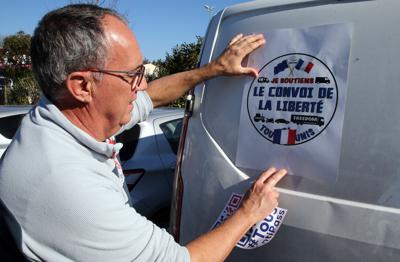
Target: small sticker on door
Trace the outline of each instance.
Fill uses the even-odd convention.
[[[278,207],[272,211],[272,213],[251,227],[249,231],[244,235],[242,237],[236,245],[238,247],[244,249],[253,249],[264,245],[271,241],[276,234],[282,224],[288,210]],[[238,209],[243,198],[243,194],[232,193],[231,197],[225,206],[223,210],[214,224],[211,229],[213,229],[217,227],[225,221],[229,217]]]

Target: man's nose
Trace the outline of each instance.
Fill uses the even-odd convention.
[[[148,84],[146,78],[147,77],[143,77],[143,78],[139,86],[137,86],[136,90],[139,91],[146,90],[148,88]]]

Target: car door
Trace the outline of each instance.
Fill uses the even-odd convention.
[[[182,124],[182,115],[181,114],[160,118],[154,120],[154,126],[159,154],[166,171],[166,177],[168,182],[172,187],[172,182],[173,174],[175,170],[176,162],[176,156],[181,132]]]

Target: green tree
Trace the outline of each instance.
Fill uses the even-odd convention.
[[[3,48],[1,49],[0,58],[5,65],[5,67],[2,73],[5,77],[12,79],[14,83],[13,86],[7,86],[6,88],[7,92],[4,97],[8,98],[3,103],[10,104],[29,104],[36,103],[39,97],[40,91],[31,69],[30,46],[31,40],[31,36],[21,31],[13,35],[5,37],[3,41]]]
[[[196,68],[199,58],[202,42],[202,38],[198,36],[196,42],[190,43],[185,43],[177,45],[173,48],[171,53],[166,54],[165,60],[160,59],[152,62],[157,66],[157,71],[155,75],[149,77],[148,80],[149,81],[168,75],[189,70]],[[177,100],[173,102],[170,106],[177,107],[184,107],[185,97],[184,95]]]
[[[26,75],[28,76],[18,78],[14,84],[12,88],[7,89],[7,104],[34,104],[38,101],[40,97],[40,93],[38,91],[36,82],[33,76],[34,75]]]
[[[30,64],[30,49],[31,37],[29,34],[25,34],[22,30],[13,35],[9,36],[5,38],[3,42],[2,57],[6,59],[8,63],[9,63],[15,66],[21,65]]]

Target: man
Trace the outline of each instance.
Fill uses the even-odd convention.
[[[114,11],[91,5],[71,5],[48,13],[40,22],[32,38],[32,57],[34,73],[42,89],[44,96],[39,103],[24,119],[13,141],[4,155],[0,165],[0,195],[3,215],[20,249],[28,259],[38,261],[190,261],[221,261],[227,256],[240,238],[253,224],[262,219],[276,207],[278,194],[273,188],[287,171],[272,168],[264,172],[249,191],[242,205],[235,214],[221,226],[191,242],[185,247],[178,245],[169,234],[138,214],[130,205],[129,195],[124,188],[124,177],[116,156],[122,145],[113,143],[112,135],[147,117],[151,109],[174,100],[202,81],[220,75],[258,75],[255,69],[241,67],[244,56],[266,42],[261,35],[235,36],[224,53],[215,61],[199,69],[181,73],[151,82],[148,87],[143,75],[144,71],[141,54],[136,38],[123,19]]]

